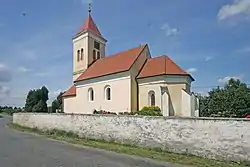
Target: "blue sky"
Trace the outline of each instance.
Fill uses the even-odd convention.
[[[107,56],[139,45],[143,43],[148,43],[153,56],[168,55],[184,69],[190,72],[196,80],[193,84],[193,91],[205,93],[213,86],[222,85],[231,77],[240,79],[246,83],[250,83],[249,63],[250,57],[250,0],[216,0],[212,1],[202,0],[156,0],[158,2],[141,0],[92,0],[92,15],[102,34],[108,40],[107,47]],[[88,0],[45,0],[41,1],[25,0],[6,0],[0,2],[0,105],[15,105],[20,106],[24,105],[26,95],[29,90],[46,85],[50,91],[50,102],[61,91],[66,90],[72,83],[72,38],[82,25],[87,15]],[[26,16],[21,15],[26,12]]]

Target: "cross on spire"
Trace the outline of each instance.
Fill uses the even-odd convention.
[[[90,15],[91,11],[91,3],[89,3],[88,12]]]

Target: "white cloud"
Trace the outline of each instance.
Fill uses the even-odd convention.
[[[34,50],[22,50],[22,54],[26,59],[31,60],[36,60],[37,58],[37,56]]]
[[[229,83],[227,82],[231,79],[233,79],[238,80],[236,79],[242,80],[243,76],[239,75],[241,76],[231,76],[221,77],[218,79],[218,83],[223,84]]]
[[[56,97],[58,95],[60,95],[58,94],[62,92],[62,90],[61,89],[57,89],[59,90],[51,91],[49,92],[49,96],[52,97]]]
[[[20,67],[19,66],[18,71],[24,73],[31,71],[32,71],[32,70],[25,67]]]
[[[11,70],[8,68],[8,66],[2,63],[0,63],[0,82],[9,82],[12,78]]]
[[[238,15],[242,14],[245,15],[249,15],[250,17],[250,0],[233,0],[235,1],[231,4],[229,4],[222,6],[222,7],[219,12],[218,15],[218,19],[221,20],[225,19]]]
[[[3,86],[0,85],[0,102],[2,100],[7,96],[9,96],[11,89],[9,87]]]
[[[209,90],[203,90],[195,92],[203,96],[208,96],[208,94]]]
[[[48,72],[38,72],[40,73],[36,73],[35,75],[41,77],[50,76],[52,74]]]
[[[49,92],[49,99],[47,103],[49,106],[53,104],[52,103],[57,97],[61,92],[64,92],[60,89],[56,89],[58,90],[50,91]]]
[[[248,47],[244,47],[235,51],[238,53],[250,53],[250,46],[246,46]]]
[[[1,54],[0,67],[0,86],[6,86],[11,87],[11,96],[7,96],[1,102],[0,100],[0,105],[4,105],[23,106],[25,102],[25,98],[27,93],[30,89],[35,89],[39,88],[44,85],[47,85],[50,89],[49,90],[65,89],[69,87],[71,83],[71,69],[69,61],[72,59],[68,56],[72,50],[70,43],[72,33],[76,29],[76,25],[69,24],[64,22],[59,22],[53,26],[49,27],[45,29],[38,29],[36,34],[30,34],[22,40],[18,41],[0,41],[3,48],[5,48]],[[11,73],[15,72],[18,73],[18,70],[23,71],[30,71],[22,74],[26,75],[17,75],[14,73],[15,77],[12,77]],[[57,75],[51,77],[54,73],[54,71],[58,71],[58,70],[62,72]],[[8,66],[5,62],[10,62],[12,66]],[[60,57],[54,58],[54,55],[60,55]],[[82,4],[80,0],[78,0],[78,4]],[[54,43],[58,43],[58,45],[53,45]],[[61,40],[57,41],[59,37]],[[20,67],[25,67],[25,69]],[[2,59],[4,62],[1,62]],[[50,63],[53,62],[53,65]],[[47,79],[48,77],[52,78]]]
[[[205,58],[206,63],[207,62],[213,59],[213,57],[209,56]]]
[[[0,63],[0,69],[5,69],[6,67],[6,65],[2,63]]]
[[[197,68],[190,68],[185,71],[188,73],[192,73],[197,72]]]
[[[164,23],[161,27],[161,29],[165,34],[167,37],[170,36],[178,35],[180,32],[178,28],[174,28],[170,27],[170,25],[168,23]]]

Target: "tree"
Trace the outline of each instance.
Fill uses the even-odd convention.
[[[30,90],[28,93],[26,100],[25,107],[25,111],[28,112],[47,112],[48,110],[47,106],[48,94],[49,93],[48,89],[44,86],[40,89],[34,90]]]
[[[38,103],[37,92],[36,90],[30,90],[28,93],[26,100],[25,107],[25,111],[28,112],[32,112],[33,107]]]
[[[49,95],[48,97],[49,92],[47,88],[44,86],[41,88],[41,97],[42,101],[47,102],[49,99]]]
[[[240,82],[240,80],[238,80],[230,79],[228,83],[222,88],[217,87],[217,88],[212,90],[208,92],[208,96],[201,96],[199,97],[200,101],[200,115],[203,116],[210,116],[231,117],[243,117],[247,114],[250,114],[250,90],[245,83]]]
[[[32,112],[47,112],[47,106],[46,101],[45,103],[42,99],[32,108]]]
[[[54,112],[55,113],[57,109],[60,109],[62,111],[63,110],[62,99],[63,92],[62,91],[52,103],[52,112]]]
[[[200,94],[196,94],[196,95],[199,99],[199,101],[200,105],[199,103],[200,115],[202,117],[209,117],[210,115],[210,111],[208,107],[209,97],[207,96],[203,96]]]

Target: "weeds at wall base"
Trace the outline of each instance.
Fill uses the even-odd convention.
[[[245,167],[250,166],[250,162],[232,162],[218,161],[199,157],[191,155],[187,155],[165,152],[167,151],[163,151],[159,148],[149,149],[151,148],[141,148],[133,145],[125,144],[122,145],[114,142],[109,142],[102,140],[90,139],[81,137],[73,132],[68,132],[60,130],[52,129],[54,130],[40,130],[37,128],[29,128],[21,126],[11,123],[9,127],[20,131],[27,132],[35,133],[41,135],[46,136],[53,139],[65,141],[74,144],[78,144],[95,148],[104,149],[109,151],[113,151],[119,153],[123,153],[133,155],[150,158],[152,159],[164,161],[174,163],[186,165],[190,165],[196,167]]]

